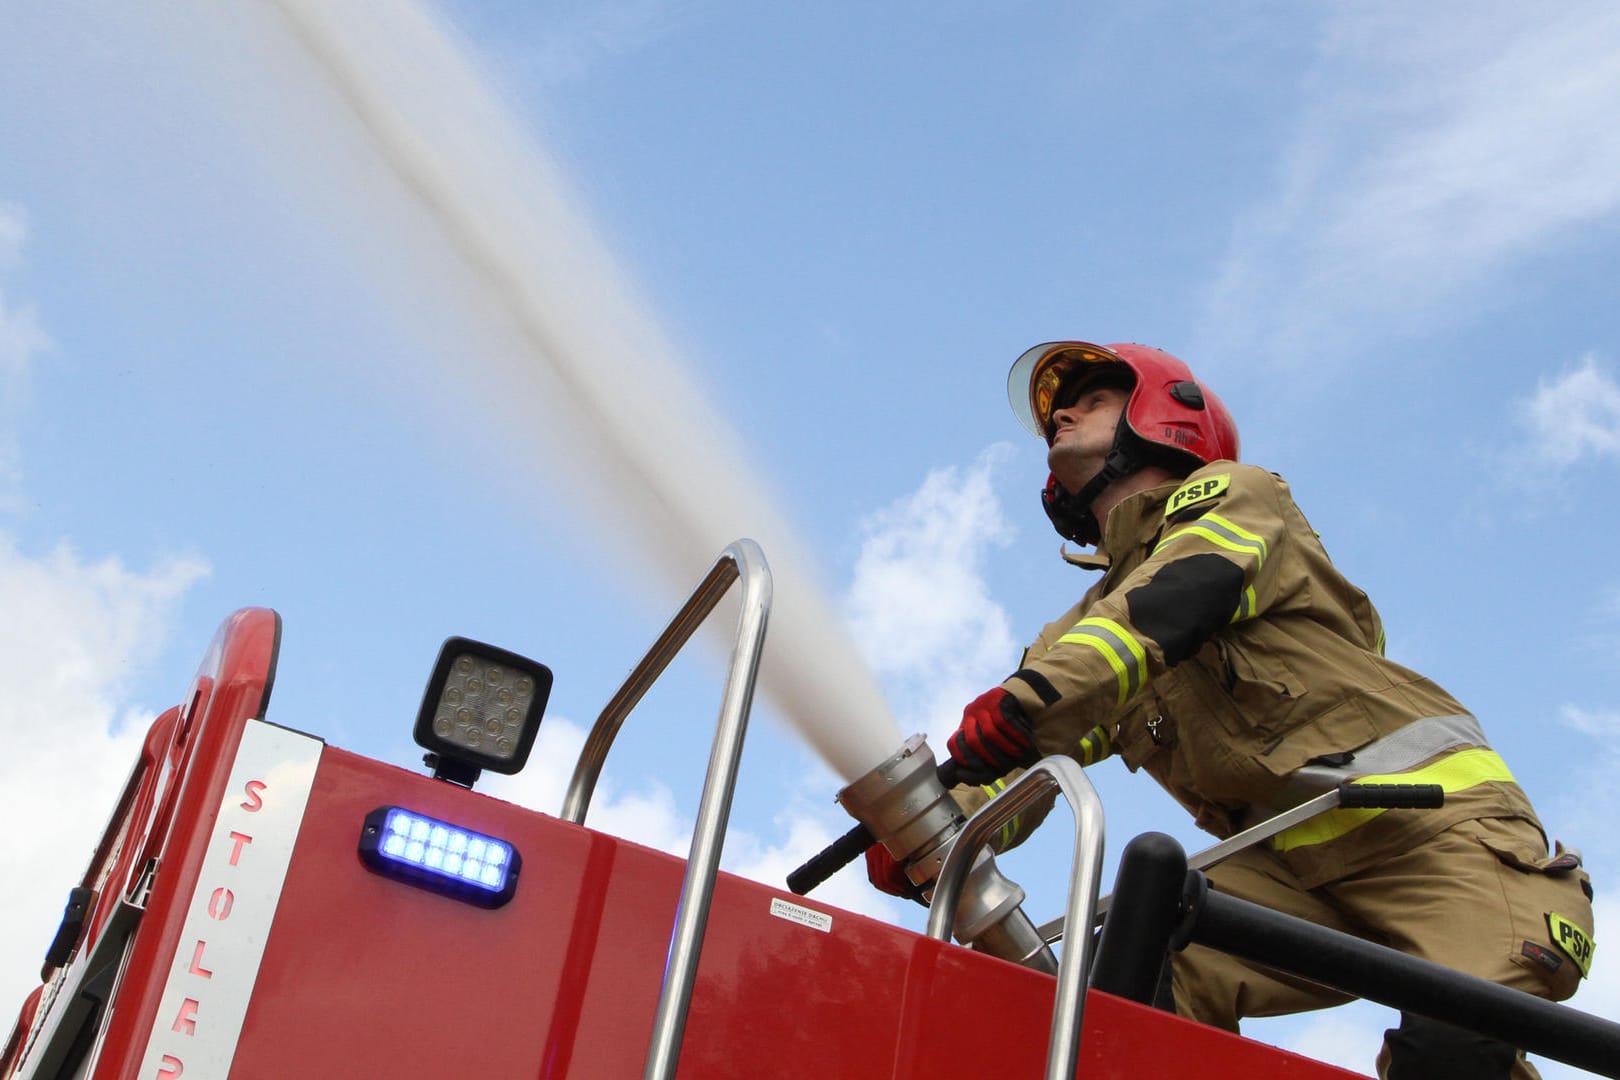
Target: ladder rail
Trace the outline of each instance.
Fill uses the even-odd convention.
[[[734,645],[692,839],[644,1071],[645,1080],[670,1080],[675,1074],[724,841],[761,654],[772,595],[772,576],[758,544],[742,538],[726,548],[702,582],[602,711],[587,738],[565,796],[562,819],[582,826],[604,761],[627,716],[733,585],[741,581],[742,595]]]
[[[1028,809],[1053,790],[1060,792],[1069,804],[1075,818],[1075,840],[1065,918],[1069,925],[1092,926],[1099,895],[1104,849],[1104,819],[1101,801],[1081,766],[1071,758],[1056,756],[1041,759],[970,819],[958,835],[937,876],[927,924],[927,935],[948,942],[967,874],[979,850],[1007,820]],[[1045,1077],[1049,1080],[1069,1080],[1077,1068],[1088,976],[1096,944],[1088,933],[1069,943],[1060,959]]]

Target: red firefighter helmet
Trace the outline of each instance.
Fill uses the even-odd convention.
[[[1041,500],[1059,534],[1082,543],[1097,543],[1100,531],[1090,511],[1090,502],[1110,482],[1152,463],[1182,474],[1215,460],[1238,460],[1240,439],[1233,418],[1216,394],[1197,380],[1183,361],[1165,351],[1138,344],[1097,345],[1076,340],[1041,344],[1022,354],[1009,372],[1008,393],[1013,410],[1026,429],[1050,442],[1052,435],[1052,414],[1061,399],[1080,385],[1115,379],[1129,384],[1129,396],[1107,465],[1078,492],[1071,493],[1050,477]]]

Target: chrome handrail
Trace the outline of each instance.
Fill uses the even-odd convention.
[[[968,869],[993,832],[1054,789],[1063,794],[1075,816],[1076,835],[1065,918],[1069,926],[1092,926],[1102,872],[1104,829],[1102,802],[1079,764],[1068,758],[1055,756],[1040,760],[970,819],[957,837],[937,876],[925,932],[937,940],[948,941]],[[1076,1072],[1087,983],[1095,946],[1092,934],[1083,934],[1068,942],[1059,961],[1056,996],[1048,1045],[1046,1080],[1069,1080]]]
[[[603,762],[626,717],[735,582],[741,579],[743,588],[735,642],[723,694],[717,728],[701,796],[644,1071],[645,1080],[669,1080],[675,1075],[738,771],[772,595],[772,576],[758,544],[742,538],[727,547],[693,594],[604,709],[589,734],[569,784],[561,817],[582,826]]]

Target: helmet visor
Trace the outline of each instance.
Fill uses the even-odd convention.
[[[1111,384],[1128,387],[1134,383],[1134,372],[1114,350],[1084,342],[1070,341],[1041,344],[1027,351],[1016,360],[1008,376],[1008,396],[1013,411],[1026,430],[1043,439],[1049,438],[1052,412],[1071,403],[1081,388],[1107,377]]]

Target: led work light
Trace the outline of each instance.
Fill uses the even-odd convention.
[[[539,727],[552,684],[552,673],[546,666],[509,651],[461,637],[452,637],[443,644],[422,703],[414,731],[416,742],[430,752],[424,759],[436,777],[471,787],[483,768],[508,775],[523,769]]]
[[[521,857],[511,843],[395,806],[383,806],[370,813],[364,821],[359,847],[360,859],[374,871],[489,908],[502,906],[513,897],[521,867]]]

